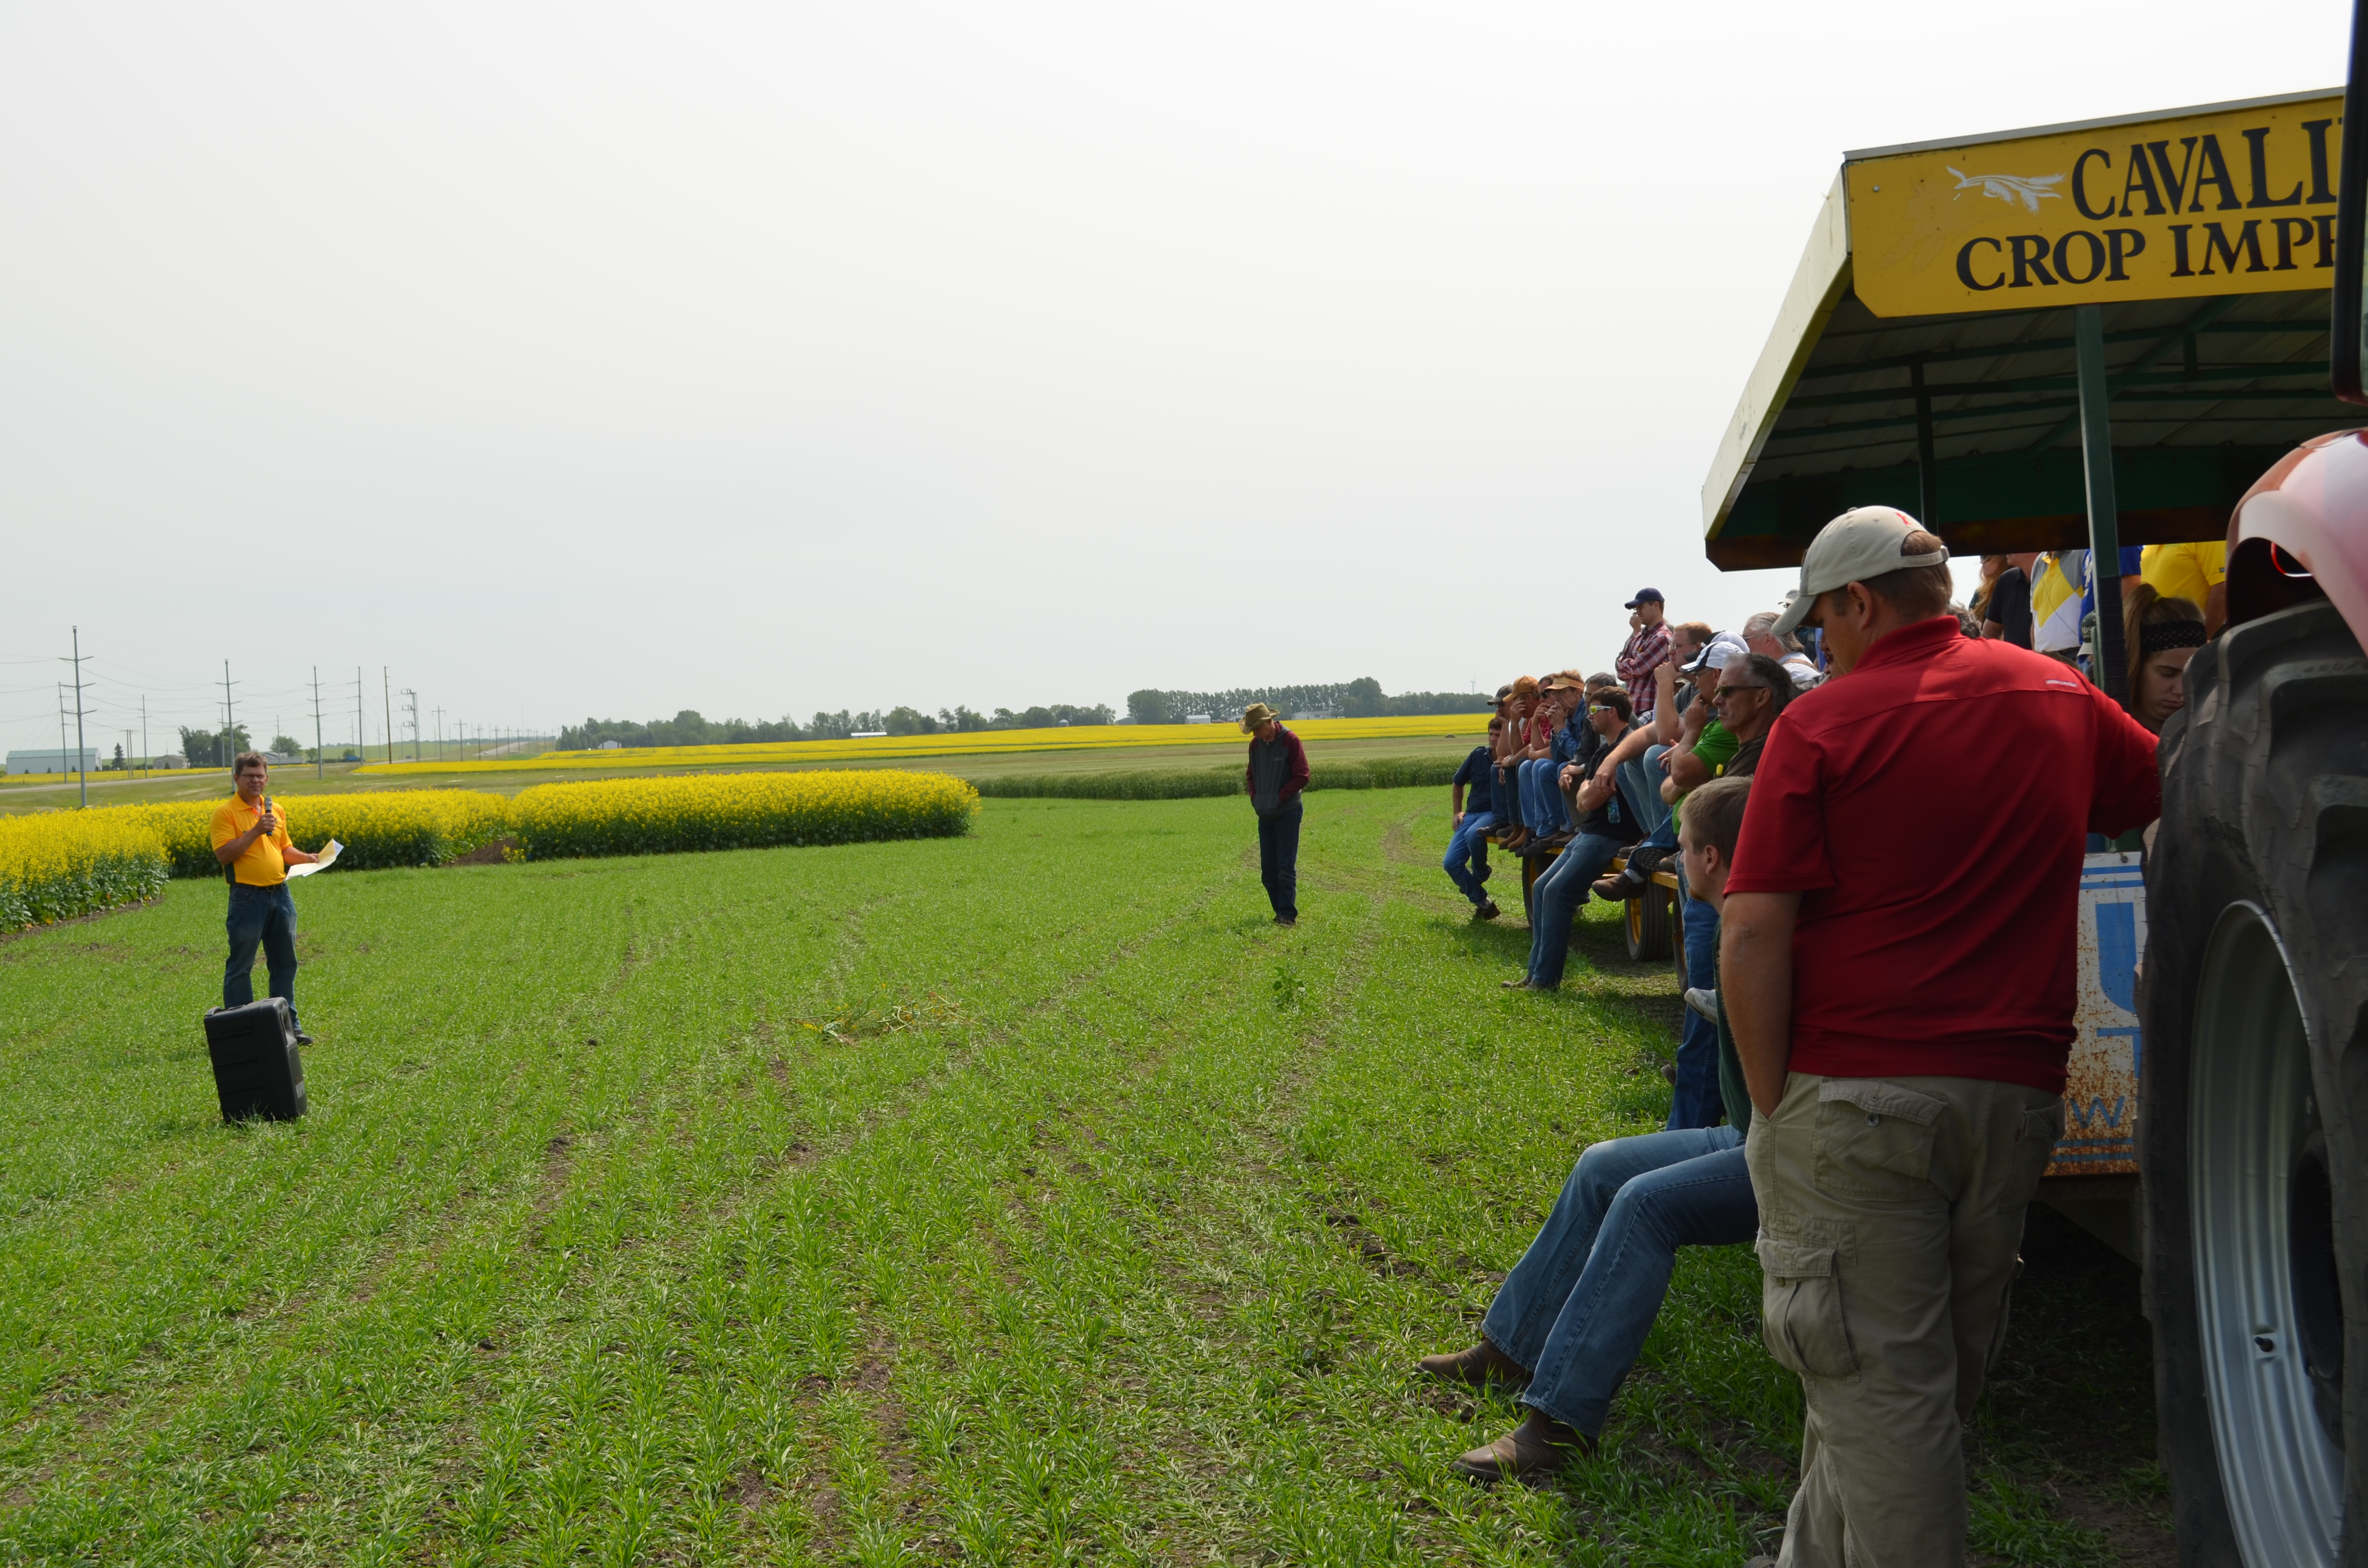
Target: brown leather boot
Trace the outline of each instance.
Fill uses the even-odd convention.
[[[1464,1453],[1455,1461],[1455,1468],[1468,1478],[1486,1483],[1504,1479],[1526,1480],[1556,1472],[1574,1460],[1593,1452],[1594,1443],[1577,1431],[1537,1410],[1530,1410],[1519,1428],[1486,1447]]]
[[[1492,1383],[1526,1387],[1531,1377],[1531,1372],[1484,1338],[1480,1343],[1464,1352],[1428,1356],[1418,1362],[1419,1370],[1445,1381],[1477,1388]]]

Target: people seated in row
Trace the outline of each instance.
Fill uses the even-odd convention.
[[[1641,826],[1615,793],[1590,807],[1573,800],[1591,768],[1611,753],[1632,727],[1633,710],[1625,692],[1615,682],[1594,691],[1584,713],[1593,744],[1588,753],[1563,766],[1555,791],[1576,823],[1554,861],[1534,880],[1529,893],[1531,942],[1529,964],[1522,977],[1504,983],[1513,989],[1551,990],[1561,984],[1576,911],[1586,900],[1588,888],[1619,853],[1640,835]]]
[[[1556,780],[1562,768],[1578,757],[1585,718],[1584,679],[1576,670],[1566,670],[1543,678],[1528,739],[1513,772],[1521,809],[1520,825],[1501,842],[1516,854],[1557,849],[1570,839],[1571,826]]]

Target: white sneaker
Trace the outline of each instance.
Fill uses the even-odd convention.
[[[1684,1000],[1687,1006],[1706,1020],[1715,1025],[1717,1018],[1717,992],[1712,988],[1691,987],[1684,992]]]

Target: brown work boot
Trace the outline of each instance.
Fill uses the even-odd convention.
[[[1428,1356],[1417,1364],[1420,1370],[1446,1381],[1477,1388],[1491,1383],[1526,1386],[1532,1375],[1486,1338],[1465,1352]]]
[[[1537,1410],[1530,1410],[1520,1426],[1487,1446],[1463,1454],[1455,1462],[1455,1469],[1472,1480],[1490,1483],[1501,1479],[1527,1480],[1556,1472],[1574,1460],[1593,1452],[1594,1443],[1577,1431]]]
[[[1493,900],[1486,900],[1474,908],[1474,917],[1475,921],[1492,921],[1499,917],[1501,912]]]

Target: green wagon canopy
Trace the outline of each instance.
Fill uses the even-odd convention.
[[[1723,569],[1791,565],[1823,522],[1858,504],[1896,505],[1934,526],[1959,553],[2092,547],[2108,572],[2117,545],[2220,539],[2244,490],[2298,440],[2359,422],[2328,390],[2328,335],[2341,93],[2330,90],[1848,153],[1702,491],[1707,555]]]

